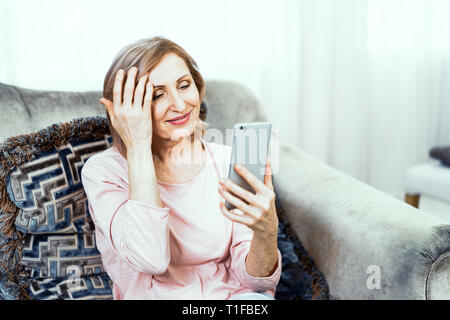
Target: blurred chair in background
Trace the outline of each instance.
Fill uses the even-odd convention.
[[[419,209],[420,196],[425,195],[437,200],[442,201],[450,205],[450,146],[447,147],[436,147],[430,150],[430,156],[436,160],[414,166],[407,170],[405,178],[405,202]]]

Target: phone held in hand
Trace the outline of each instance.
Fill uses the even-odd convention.
[[[249,191],[255,194],[255,190],[248,184],[246,180],[239,175],[234,169],[235,164],[239,164],[244,166],[254,175],[259,179],[264,182],[271,132],[271,123],[267,122],[256,122],[252,123],[237,123],[234,128],[232,150],[228,178],[236,184]],[[227,201],[225,203],[227,209],[231,210],[236,207]]]

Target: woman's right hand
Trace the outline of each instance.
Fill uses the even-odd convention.
[[[113,102],[102,97],[100,101],[106,108],[111,120],[111,124],[120,136],[128,151],[129,150],[136,147],[143,146],[150,147],[152,140],[152,120],[151,109],[153,94],[153,87],[151,82],[148,78],[148,74],[143,75],[139,80],[135,91],[136,75],[138,70],[135,66],[128,70],[127,78],[124,89],[123,102],[122,101],[122,85],[124,76],[124,72],[121,68],[116,74],[113,92]]]

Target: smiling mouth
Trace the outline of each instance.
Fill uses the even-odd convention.
[[[174,118],[170,120],[167,120],[167,122],[179,121],[180,120],[184,119],[189,116],[190,112],[189,112],[184,115]]]
[[[189,112],[184,115],[174,118],[170,120],[167,120],[166,122],[172,125],[178,126],[186,124],[189,121],[190,117],[190,113],[192,112]]]

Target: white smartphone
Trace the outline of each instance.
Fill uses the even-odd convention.
[[[269,151],[269,145],[271,133],[271,123],[267,122],[256,122],[252,123],[237,123],[234,128],[232,150],[228,178],[236,184],[253,193],[256,192],[247,182],[242,176],[237,173],[234,169],[235,164],[240,164],[244,166],[254,175],[264,182],[267,158]],[[225,203],[227,209],[231,210],[236,207],[227,201]]]

